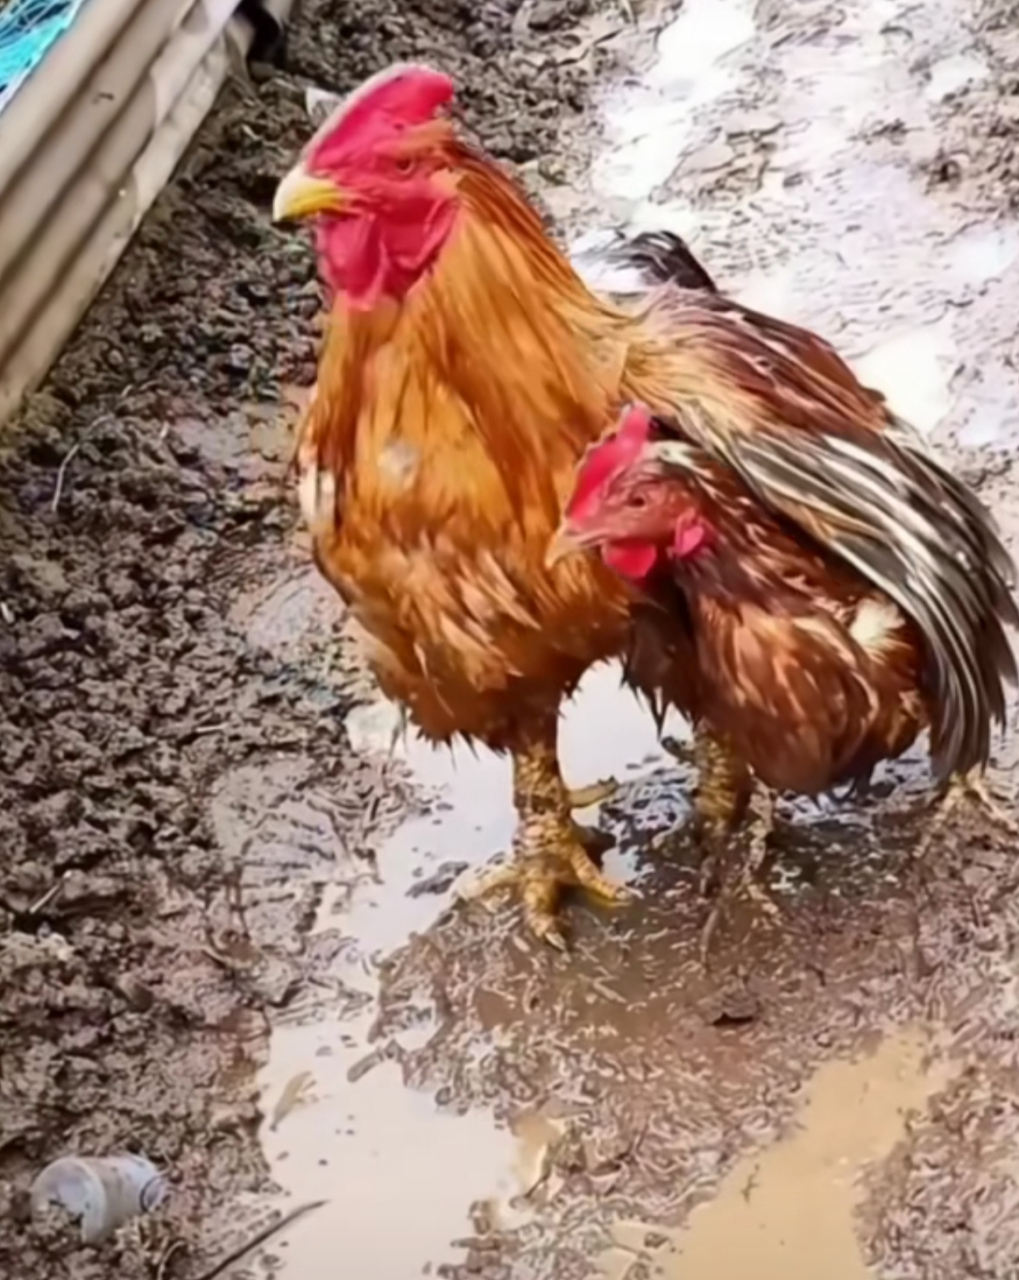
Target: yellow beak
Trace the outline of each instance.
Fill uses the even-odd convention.
[[[274,222],[295,221],[325,212],[341,212],[346,203],[342,192],[330,179],[316,176],[309,172],[300,162],[280,182],[275,192],[272,213]]]
[[[545,558],[545,566],[550,569],[566,557],[582,552],[587,549],[584,544],[568,526],[562,524],[548,545]]]

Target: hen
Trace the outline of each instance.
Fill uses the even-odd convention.
[[[765,504],[744,479],[696,441],[705,435],[697,401],[688,403],[666,421],[637,406],[625,413],[619,430],[587,452],[549,560],[558,563],[571,551],[598,547],[604,560],[639,585],[657,608],[645,610],[636,627],[687,635],[697,656],[679,675],[695,685],[686,702],[744,766],[736,789],[747,800],[755,778],[769,788],[811,795],[866,780],[879,762],[899,756],[929,727],[935,771],[940,778],[960,777],[987,764],[993,727],[1005,719],[1005,689],[1017,676],[1006,628],[1019,622],[1013,597],[1011,564],[988,514],[958,480],[927,456],[888,443],[868,454],[852,437],[857,424],[847,413],[820,462],[817,435],[780,437],[778,414],[771,420],[775,434],[753,458],[791,510],[801,513],[799,525]],[[832,387],[817,379],[799,382],[798,421],[815,422],[833,407]],[[772,397],[757,404],[782,408],[775,384],[764,383],[765,354],[739,329],[753,389]],[[767,792],[750,862],[760,861],[772,811]],[[755,403],[735,381],[730,412],[735,416]],[[805,510],[830,546],[804,532]],[[845,458],[858,469],[847,476],[838,469]]]
[[[403,705],[424,735],[437,743],[464,737],[513,756],[516,862],[483,882],[481,889],[516,883],[532,930],[561,944],[555,913],[560,885],[579,885],[608,902],[624,896],[590,858],[598,839],[574,823],[571,809],[598,798],[598,788],[568,794],[557,761],[559,707],[590,665],[619,654],[628,641],[630,597],[618,578],[594,560],[547,567],[544,559],[581,453],[610,426],[619,411],[631,322],[590,295],[511,179],[458,137],[443,113],[454,95],[451,81],[428,68],[400,65],[370,80],[337,108],[278,187],[273,210],[276,220],[315,219],[320,270],[332,299],[314,398],[299,430],[297,452],[302,508],[311,530],[316,561],[370,638],[370,657],[382,692]],[[711,283],[680,240],[653,236],[637,243],[637,267],[669,272],[694,285]]]

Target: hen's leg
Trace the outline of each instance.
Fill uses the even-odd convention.
[[[522,901],[525,923],[534,934],[561,949],[566,945],[555,918],[562,887],[579,887],[603,904],[614,904],[628,899],[627,891],[604,876],[589,854],[599,847],[599,835],[576,825],[571,815],[571,799],[560,774],[556,749],[556,718],[551,718],[541,735],[530,738],[513,753],[514,799],[519,821],[514,840],[514,858],[511,864],[495,868],[461,891],[461,897],[477,898],[507,887],[517,888]]]
[[[697,771],[697,784],[695,807],[698,818],[706,834],[712,837],[721,837],[730,833],[742,817],[752,794],[753,784],[749,770],[730,750],[725,741],[703,730],[698,730],[695,735],[694,758]]]
[[[745,854],[737,872],[720,890],[702,931],[700,947],[702,962],[706,962],[711,942],[724,912],[734,896],[742,893],[754,900],[770,915],[776,915],[779,910],[761,880],[771,861],[769,842],[775,826],[775,793],[759,783],[755,783],[749,803],[748,841]]]
[[[730,750],[726,742],[701,727],[695,727],[692,742],[682,742],[667,736],[662,738],[662,746],[680,763],[694,768],[696,780],[694,802],[695,819],[701,841],[702,855],[699,886],[702,893],[707,892],[713,882],[718,862],[727,845],[727,838],[733,831],[744,814],[754,784],[748,769]],[[676,833],[667,833],[658,846],[665,847],[672,843]]]
[[[699,881],[700,892],[707,893],[716,880],[719,864],[728,846],[729,838],[744,815],[753,794],[754,784],[749,770],[729,749],[724,741],[703,730],[695,732],[694,757],[697,774],[697,784],[694,804],[696,817],[703,841],[703,851]]]
[[[917,848],[915,856],[919,859],[924,858],[937,837],[942,834],[950,818],[965,803],[973,805],[984,814],[988,821],[1013,838],[1019,837],[1019,822],[992,793],[982,772],[976,769],[966,774],[954,775],[935,806],[928,830]]]
[[[771,864],[772,854],[769,843],[775,827],[776,794],[758,782],[754,788],[749,807],[750,818],[748,827],[749,839],[747,850],[736,885],[737,890],[745,892],[765,907],[769,913],[775,914],[778,910],[762,881],[765,873]]]

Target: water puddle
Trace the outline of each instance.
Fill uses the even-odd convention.
[[[946,97],[986,78],[988,71],[986,63],[975,54],[964,54],[946,56],[932,65],[929,70],[929,78],[926,91],[927,96],[934,101],[941,101]]]
[[[338,1016],[276,1025],[261,1080],[264,1149],[274,1178],[297,1201],[327,1199],[331,1207],[304,1219],[287,1234],[285,1275],[305,1280],[331,1280],[338,1251],[354,1273],[413,1276],[425,1265],[451,1260],[451,1242],[471,1233],[470,1208],[477,1201],[487,1201],[489,1219],[509,1226],[522,1220],[514,1201],[534,1185],[543,1151],[552,1139],[546,1120],[520,1118],[514,1132],[498,1127],[488,1113],[443,1111],[431,1097],[403,1085],[401,1054],[427,1041],[434,1028],[430,1021],[400,1035],[400,1043],[372,1044],[369,1034],[376,1015],[377,965],[414,933],[423,933],[450,899],[449,891],[415,895],[415,886],[445,866],[475,868],[509,844],[513,823],[508,762],[483,751],[436,751],[412,735],[392,750],[425,796],[434,799],[427,812],[402,824],[379,849],[374,873],[343,877],[326,889],[309,942],[340,930],[345,942],[319,981],[338,985]],[[619,669],[607,666],[590,673],[563,724],[563,765],[569,781],[589,781],[612,774],[624,781],[638,778],[664,760],[652,722],[633,697],[621,689]],[[347,723],[355,750],[380,757],[391,752],[397,720],[393,708],[379,702],[354,712]],[[607,861],[614,874],[625,875],[625,866]]]
[[[646,1224],[624,1223],[615,1228],[617,1244],[602,1261],[605,1280],[626,1280],[635,1261],[647,1253],[647,1238],[658,1239],[649,1274],[662,1280],[780,1280],[867,1280],[875,1274],[866,1265],[854,1227],[854,1213],[861,1199],[860,1176],[870,1164],[885,1159],[906,1132],[910,1115],[922,1111],[928,1099],[948,1083],[953,1072],[946,1062],[926,1063],[929,1041],[917,1031],[907,1031],[887,1037],[873,1054],[854,1061],[831,1061],[817,1071],[792,1135],[742,1160],[728,1175],[715,1198],[693,1210],[684,1229],[658,1233]]]
[[[950,382],[958,364],[949,317],[944,318],[925,327],[892,334],[868,349],[853,361],[855,372],[864,384],[885,390],[898,413],[924,433],[932,433],[951,409]]]
[[[304,1280],[332,1280],[340,1257],[354,1275],[419,1275],[425,1263],[451,1261],[451,1241],[471,1233],[469,1210],[477,1198],[511,1196],[515,1140],[483,1114],[440,1114],[429,1097],[404,1087],[398,1064],[385,1062],[351,1085],[346,1078],[350,1066],[364,1054],[369,1017],[342,1024],[342,1039],[356,1042],[344,1049],[335,1024],[291,1028],[274,1036],[272,1060],[264,1076],[267,1099],[277,1093],[285,1073],[309,1068],[314,1074],[314,1099],[294,1109],[275,1131],[263,1132],[263,1146],[274,1178],[299,1201],[326,1199],[329,1206],[294,1229],[288,1244],[284,1274]]]
[[[606,108],[606,129],[613,146],[593,167],[593,185],[605,195],[635,202],[646,198],[669,178],[690,136],[694,110],[718,99],[736,82],[728,57],[754,34],[753,5],[747,0],[686,0],[678,16],[658,34],[655,61],[637,85],[612,98]]]
[[[877,0],[836,13],[775,16],[756,29],[753,8],[738,0],[691,0],[658,35],[652,62],[637,84],[627,83],[610,94],[603,109],[608,147],[592,169],[593,190],[607,200],[629,200],[631,230],[667,225],[690,239],[725,288],[749,304],[815,329],[833,342],[869,382],[886,392],[895,409],[927,433],[947,424],[962,432],[966,444],[989,445],[1013,436],[1016,418],[1008,359],[976,360],[965,367],[962,353],[979,346],[977,311],[959,314],[1001,283],[1019,260],[1019,232],[1014,224],[975,223],[962,207],[930,198],[926,174],[939,140],[934,112],[944,99],[987,76],[982,50],[960,38],[957,15],[939,9],[918,25],[915,8],[903,0]],[[574,245],[579,267],[595,285],[627,291],[634,282],[597,266],[589,235]],[[747,138],[746,117],[765,130],[769,151]]]

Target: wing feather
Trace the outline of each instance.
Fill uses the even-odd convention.
[[[973,492],[936,459],[926,440],[910,425],[888,411],[880,394],[863,387],[830,345],[804,331],[741,308],[728,300],[704,296],[694,304],[677,290],[668,305],[675,353],[672,406],[680,434],[732,468],[757,500],[846,563],[895,602],[918,626],[926,641],[926,682],[932,697],[932,753],[937,774],[945,776],[988,763],[993,725],[1004,722],[1006,689],[1019,675],[1007,629],[1019,626],[1019,615],[1014,596],[1015,568],[992,517]]]

